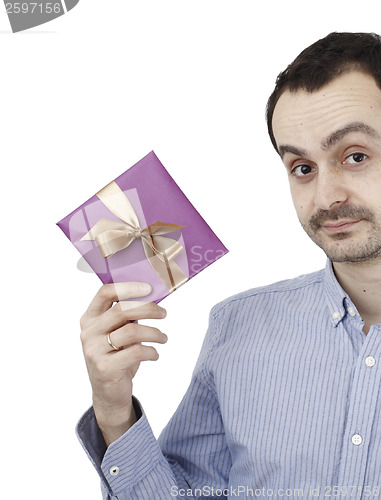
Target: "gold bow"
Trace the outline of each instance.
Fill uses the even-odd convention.
[[[119,251],[127,247],[137,238],[141,239],[146,257],[157,274],[171,293],[189,279],[174,261],[177,255],[183,250],[183,246],[176,240],[160,235],[175,231],[186,226],[162,222],[156,222],[143,229],[140,226],[136,212],[128,199],[116,183],[112,181],[96,194],[106,207],[123,222],[116,221],[104,218],[100,219],[81,240],[95,240],[99,247],[104,258],[110,257]]]

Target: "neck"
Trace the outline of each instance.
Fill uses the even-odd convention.
[[[372,262],[356,263],[333,263],[333,268],[336,276],[340,284],[349,296],[367,325],[381,323],[381,260],[377,259]]]

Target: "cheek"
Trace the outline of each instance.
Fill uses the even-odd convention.
[[[377,176],[373,173],[364,178],[352,178],[352,197],[355,201],[355,203],[361,204],[370,208],[372,206],[375,208],[381,209],[381,172]]]
[[[306,189],[302,189],[298,186],[293,188],[292,186],[290,187],[291,195],[294,206],[299,218],[303,218],[308,210],[311,210],[311,201]]]

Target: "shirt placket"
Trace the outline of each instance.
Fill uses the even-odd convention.
[[[348,410],[338,474],[338,489],[343,493],[347,490],[347,498],[356,499],[369,498],[369,493],[374,485],[368,485],[364,483],[366,473],[367,459],[373,425],[377,407],[377,402],[381,378],[381,345],[380,332],[372,326],[359,352],[354,371],[353,379],[348,400]]]

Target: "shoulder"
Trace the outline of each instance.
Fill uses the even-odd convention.
[[[290,279],[280,281],[264,286],[250,289],[231,296],[214,305],[210,313],[211,317],[215,318],[219,316],[224,316],[226,313],[231,314],[248,307],[252,308],[256,304],[263,303],[263,301],[272,303],[276,301],[290,300],[290,296],[294,296],[300,294],[304,294],[317,293],[318,288],[321,287],[324,279],[324,270],[320,270],[315,272]]]

